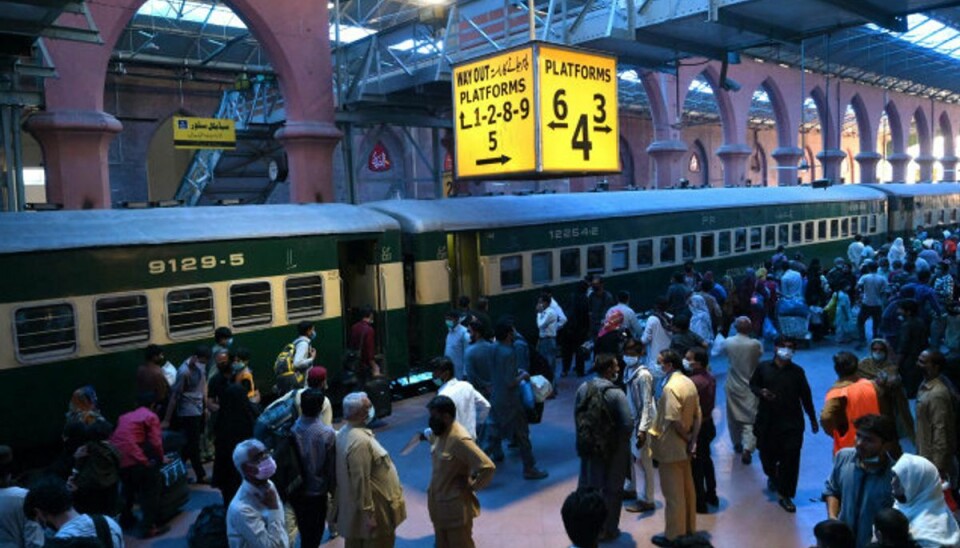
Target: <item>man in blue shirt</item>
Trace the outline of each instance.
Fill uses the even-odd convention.
[[[845,522],[855,532],[857,548],[868,545],[872,538],[874,518],[880,510],[892,507],[894,501],[891,490],[892,466],[900,451],[895,423],[888,417],[877,415],[866,415],[855,421],[856,433],[856,447],[842,449],[836,454],[832,473],[826,481],[823,498],[827,506],[828,517]]]

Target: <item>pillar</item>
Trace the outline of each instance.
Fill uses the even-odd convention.
[[[956,170],[957,164],[960,158],[951,155],[949,156],[945,156],[940,159],[941,164],[943,168],[943,181],[948,182],[952,182],[957,181],[957,175]]]
[[[300,122],[288,120],[283,128],[277,131],[275,138],[283,144],[287,155],[290,183],[290,202],[295,203],[319,203],[335,201],[332,164],[334,150],[342,135],[334,124],[326,122]]]
[[[729,187],[742,186],[745,184],[746,162],[752,151],[747,144],[724,144],[717,149],[716,154],[720,157],[723,167],[723,180],[724,186]]]
[[[778,186],[797,186],[799,177],[798,168],[799,161],[804,155],[803,150],[797,147],[778,147],[771,154],[778,164],[777,168],[778,176]]]
[[[843,151],[836,149],[826,149],[819,152],[816,156],[823,167],[823,178],[831,180],[835,184],[840,184],[840,166],[846,155]]]
[[[855,159],[860,167],[860,183],[877,183],[877,178],[876,169],[879,162],[882,158],[882,155],[876,152],[868,151],[857,153]]]
[[[108,152],[110,141],[122,128],[120,122],[110,114],[91,110],[54,110],[34,114],[27,120],[26,128],[41,144],[44,154],[47,202],[62,204],[65,209],[110,208],[112,204],[109,183]]]
[[[921,154],[914,159],[919,164],[920,168],[919,182],[931,183],[933,179],[933,165],[937,160],[934,156],[927,154]]]
[[[907,166],[912,159],[911,155],[904,153],[893,153],[886,158],[890,162],[892,170],[892,182],[905,182]]]
[[[661,140],[652,142],[646,149],[648,154],[653,158],[655,169],[655,188],[667,188],[678,184],[681,174],[681,161],[687,150],[686,144],[678,140]]]

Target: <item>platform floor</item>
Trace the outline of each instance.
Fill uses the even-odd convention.
[[[797,514],[787,514],[777,505],[775,496],[765,492],[765,481],[756,452],[752,466],[744,466],[733,452],[727,431],[723,386],[729,366],[725,358],[717,358],[710,366],[718,381],[717,406],[713,414],[719,434],[712,445],[717,475],[720,509],[708,515],[697,515],[698,530],[708,532],[715,547],[751,547],[804,548],[815,544],[812,527],[827,516],[819,497],[832,463],[832,440],[824,434],[812,435],[808,426],[802,453],[802,467],[796,500]],[[573,396],[580,379],[568,377],[561,380],[559,398],[547,402],[543,423],[531,427],[532,442],[539,466],[550,472],[549,478],[539,481],[523,481],[519,454],[509,451],[490,486],[479,494],[483,512],[473,526],[476,546],[494,548],[559,548],[569,546],[559,514],[563,499],[576,487],[579,462],[574,449]],[[397,547],[432,547],[432,529],[426,508],[426,490],[430,473],[429,447],[424,443],[408,456],[399,456],[399,451],[414,432],[427,426],[427,413],[424,407],[430,395],[395,403],[393,413],[375,435],[393,456],[403,485],[409,518],[397,530]],[[831,357],[837,350],[853,348],[825,342],[797,352],[795,361],[805,369],[813,391],[815,408],[819,414],[825,393],[835,379]],[[163,538],[141,541],[128,536],[126,546],[168,548],[185,545],[187,530],[202,507],[220,502],[219,492],[206,487],[195,487],[187,511],[173,520],[171,531]],[[622,511],[620,538],[603,546],[650,546],[649,538],[663,531],[662,496],[657,488],[657,511],[640,516]],[[344,541],[334,538],[323,546],[342,547]],[[854,351],[859,356],[869,350]]]

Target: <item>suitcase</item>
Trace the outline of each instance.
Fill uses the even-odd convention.
[[[188,501],[190,493],[187,478],[187,469],[177,453],[167,453],[167,457],[171,461],[160,468],[160,498],[157,515],[157,522],[162,524],[168,521],[180,513]]]
[[[366,382],[364,389],[373,405],[376,419],[382,418],[388,416],[392,413],[392,396],[389,379],[385,377],[377,377]]]

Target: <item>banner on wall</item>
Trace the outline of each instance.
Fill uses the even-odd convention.
[[[385,172],[391,170],[392,164],[388,149],[384,146],[382,142],[378,141],[374,146],[368,158],[368,169],[372,172]]]

